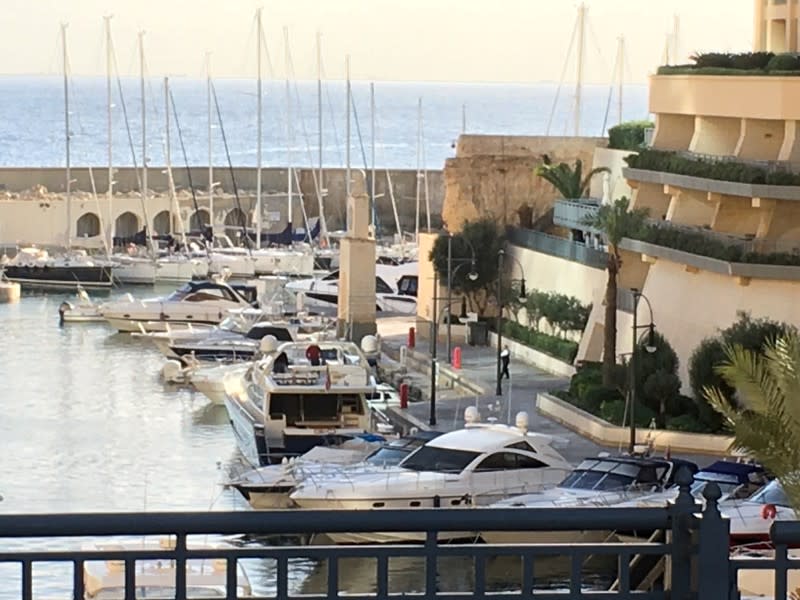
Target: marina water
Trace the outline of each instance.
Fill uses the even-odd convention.
[[[26,292],[19,303],[0,305],[2,340],[0,347],[0,436],[3,451],[0,472],[0,513],[65,513],[103,511],[170,511],[251,510],[241,497],[221,485],[228,471],[242,465],[224,406],[212,405],[201,394],[165,386],[158,377],[164,358],[148,341],[114,332],[104,324],[58,324],[58,305],[72,295]],[[34,566],[35,597],[64,598],[71,592],[71,566],[45,564]],[[325,561],[294,560],[290,568],[293,593],[322,593],[327,589]],[[342,591],[369,592],[375,589],[375,559],[345,559],[340,565]],[[423,559],[399,558],[389,560],[391,590],[416,592],[424,587]],[[442,590],[465,591],[472,583],[472,565],[467,559],[440,558],[439,579]],[[507,559],[495,559],[487,563],[487,580],[490,590],[514,589],[522,571],[520,563]],[[269,561],[242,560],[256,594],[274,593],[274,565]],[[0,567],[0,600],[18,599],[19,567],[5,564]],[[112,291],[111,297],[129,291],[142,298],[168,292],[171,288],[133,289]],[[559,585],[561,568],[544,565],[548,575],[543,585]],[[235,544],[286,543],[280,540],[230,539]],[[53,539],[32,541],[36,547],[55,548]],[[21,548],[22,540],[0,541],[3,548]],[[82,540],[57,541],[60,545],[75,548]]]

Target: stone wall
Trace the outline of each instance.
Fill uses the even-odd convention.
[[[595,147],[606,147],[606,138],[531,136],[499,136],[461,135],[458,140],[456,157],[447,159],[444,171],[444,204],[442,212],[443,221],[451,231],[459,231],[466,221],[472,221],[487,217],[494,219],[502,226],[520,224],[520,207],[531,208],[533,221],[549,211],[557,194],[551,185],[535,175],[534,171],[546,154],[554,162],[572,162],[581,158],[587,171],[592,164]]]

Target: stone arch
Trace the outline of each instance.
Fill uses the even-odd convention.
[[[200,231],[204,229],[204,227],[210,224],[210,216],[208,210],[204,208],[200,208],[192,214],[189,221],[189,227],[190,231]]]
[[[246,227],[248,224],[247,214],[243,211],[235,207],[226,214],[224,222],[226,227],[232,227],[239,228]]]
[[[171,213],[167,210],[163,210],[155,215],[153,219],[153,232],[157,235],[165,235],[171,233]]]
[[[77,237],[94,237],[100,235],[100,218],[95,214],[90,212],[84,214],[77,220],[76,227],[76,233]]]
[[[128,238],[139,232],[140,228],[140,219],[136,214],[130,211],[126,211],[118,216],[115,221],[115,235],[118,237],[123,237]]]

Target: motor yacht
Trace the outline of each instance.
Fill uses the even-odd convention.
[[[442,434],[434,431],[419,431],[410,435],[390,440],[371,434],[360,436],[333,447],[317,447],[297,458],[274,465],[270,465],[247,471],[232,479],[229,485],[233,487],[256,509],[291,508],[297,507],[289,496],[296,486],[307,478],[336,478],[357,472],[378,471],[396,465],[426,442]]]
[[[115,264],[113,272],[114,279],[119,282],[125,284],[132,284],[151,285],[155,283],[157,270],[156,263],[153,259],[146,256],[141,256],[135,253],[132,249],[130,253],[115,253],[111,257]]]
[[[306,478],[289,497],[301,508],[326,509],[403,509],[414,508],[484,506],[510,496],[547,489],[559,483],[571,470],[569,463],[552,447],[553,437],[527,431],[528,418],[526,413],[518,413],[515,426],[478,422],[476,408],[470,407],[466,413],[466,427],[434,438],[395,467],[380,472],[355,473],[328,479]],[[425,540],[425,533],[376,532],[356,534],[327,534],[335,543],[377,543]],[[439,539],[460,539],[477,537],[477,532],[440,532]]]
[[[536,493],[507,498],[491,505],[497,508],[551,508],[606,507],[624,500],[645,496],[673,486],[675,473],[680,466],[686,465],[696,471],[697,466],[686,461],[630,456],[601,456],[585,459],[555,488]],[[600,531],[504,531],[487,531],[480,535],[488,543],[595,543],[605,541],[608,537],[608,532]]]
[[[263,359],[230,368],[223,378],[226,408],[241,452],[252,465],[266,465],[303,454],[315,446],[336,444],[369,430],[370,418],[365,396],[375,390],[375,382],[369,365],[361,349],[352,342],[326,341],[286,342],[281,344],[269,336],[261,340]]]
[[[137,300],[130,295],[124,300],[102,304],[101,313],[113,328],[123,332],[163,330],[168,323],[185,323],[218,324],[224,319],[230,309],[244,308],[256,305],[255,290],[246,286],[232,286],[221,280],[190,281],[170,295],[160,298]]]
[[[157,258],[155,262],[155,279],[159,282],[179,282],[206,279],[210,273],[210,261],[209,257],[198,250],[189,255],[181,253],[175,254],[165,254]]]
[[[73,250],[59,256],[52,256],[44,249],[33,247],[20,248],[16,256],[10,259],[4,255],[0,260],[0,266],[4,271],[8,280],[31,287],[76,289],[79,285],[85,288],[111,288],[113,283],[112,274],[113,263],[92,257],[83,249]]]
[[[798,515],[792,507],[791,503],[779,480],[775,479],[749,497],[741,500],[730,500],[720,503],[719,507],[722,515],[730,520],[730,537],[732,546],[738,546],[760,544],[769,545],[769,533],[772,523],[776,521],[794,521],[798,520]]]
[[[135,563],[135,590],[131,598],[176,598],[175,584],[177,569],[175,561],[159,558],[158,553],[175,549],[175,539],[170,537],[156,541],[112,542],[87,545],[84,550],[108,552],[123,551],[152,552],[153,558],[137,559]],[[87,600],[123,599],[129,596],[125,592],[126,581],[125,560],[104,560],[83,562],[83,573],[85,596]],[[188,559],[185,564],[186,572],[186,598],[225,598],[227,585],[227,561],[220,559]],[[250,582],[241,564],[237,564],[237,572],[234,578],[237,598],[249,596],[252,592]],[[224,545],[192,545],[191,549],[211,550],[224,548]]]
[[[410,314],[415,314],[417,305],[418,263],[413,262],[396,265],[388,265],[376,264],[376,311]],[[301,279],[289,282],[285,288],[297,294],[302,293],[306,305],[322,308],[336,308],[338,303],[338,294],[339,270],[321,277]]]

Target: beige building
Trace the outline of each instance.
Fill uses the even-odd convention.
[[[800,17],[800,9],[796,0],[754,0],[755,9],[754,14],[754,50],[759,51],[771,51],[776,53],[789,52],[797,52],[800,45],[798,25],[798,17]]]

